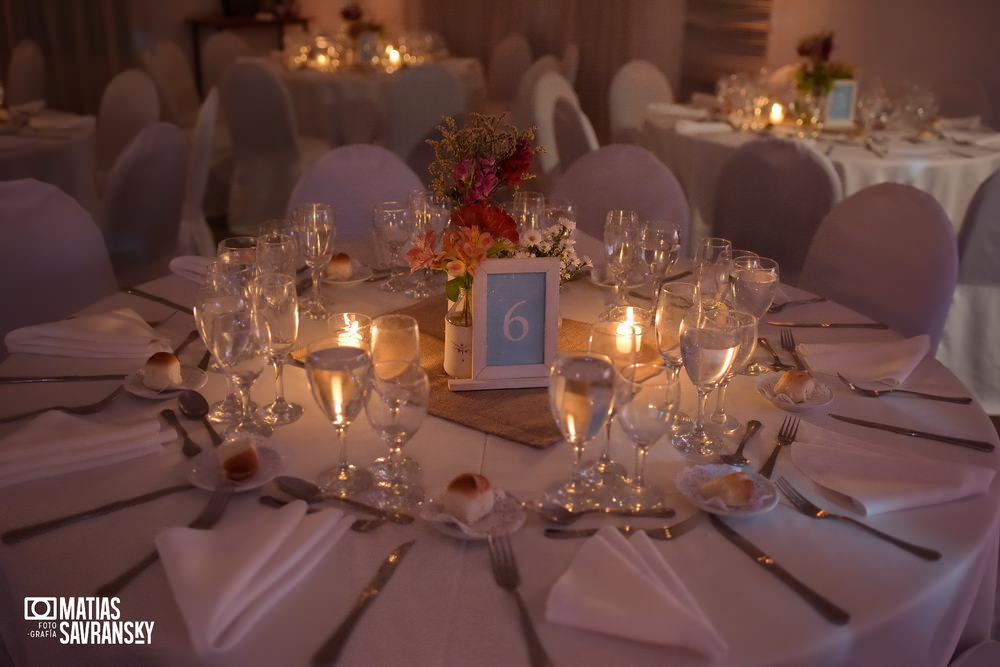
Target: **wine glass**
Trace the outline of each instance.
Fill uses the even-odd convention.
[[[648,509],[662,505],[664,498],[662,488],[646,485],[644,474],[645,462],[649,449],[669,431],[674,411],[679,400],[679,388],[676,370],[661,364],[640,362],[628,365],[620,370],[617,380],[616,411],[618,423],[636,448],[635,472],[625,505],[635,511]]]
[[[299,302],[300,315],[309,319],[325,319],[329,313],[320,295],[320,284],[334,251],[335,225],[333,207],[327,204],[314,203],[296,206],[292,212],[292,220],[299,243],[299,247],[309,268],[312,283],[310,293]]]
[[[586,444],[602,430],[610,417],[614,404],[614,387],[615,371],[610,359],[602,355],[576,351],[557,353],[550,370],[549,379],[549,397],[551,410],[562,435],[573,448],[574,458],[570,478],[548,487],[545,496],[546,502],[558,505],[572,512],[592,508],[592,503],[588,495],[586,486],[580,476],[580,464]]]
[[[298,261],[298,244],[291,232],[286,229],[274,227],[266,228],[263,227],[258,235],[256,245],[256,261],[259,273],[274,273],[295,275]]]
[[[258,337],[274,370],[276,397],[273,402],[261,408],[260,415],[264,422],[273,425],[289,424],[300,418],[303,412],[303,406],[289,402],[284,398],[283,360],[295,342],[299,326],[298,304],[295,282],[292,275],[284,273],[261,273],[254,281],[251,290]]]
[[[377,203],[374,209],[373,220],[375,239],[388,248],[390,256],[390,274],[388,278],[381,286],[382,290],[392,292],[404,292],[408,287],[398,264],[401,250],[406,243],[411,240],[414,231],[413,220],[405,204],[395,201]]]
[[[697,290],[695,283],[671,282],[663,284],[655,302],[653,326],[658,350],[665,364],[677,372],[682,368],[683,362],[680,347],[680,325],[694,303]],[[681,435],[689,433],[692,427],[692,421],[688,415],[677,409],[674,413],[672,429],[674,435]]]
[[[653,295],[654,301],[665,278],[678,259],[681,245],[680,230],[679,225],[660,221],[647,221],[640,228],[638,234],[638,247],[640,260],[653,284]]]
[[[223,295],[246,296],[256,270],[255,264],[245,264],[237,252],[225,251],[208,264],[201,294],[213,293]],[[241,399],[235,382],[231,376],[226,375],[227,393],[223,399],[212,404],[207,417],[212,421],[219,423],[228,423],[238,421],[243,411]],[[212,349],[209,340],[210,333],[205,329],[205,323],[196,307],[193,312],[195,323],[203,342],[208,350]],[[214,356],[207,370],[225,374]],[[249,408],[252,411],[256,410],[256,405],[251,401]]]
[[[637,226],[637,215],[635,211],[625,210],[612,210],[607,213],[603,234],[608,273],[614,284],[615,288],[613,306],[627,305],[628,301],[626,292],[627,282],[632,271],[636,252]]]
[[[217,257],[229,257],[226,261],[238,265],[254,265],[256,262],[256,256],[257,236],[244,235],[224,238],[218,242],[216,250]]]
[[[706,456],[714,454],[721,445],[720,438],[707,432],[705,426],[705,411],[708,396],[722,381],[734,362],[739,345],[739,338],[736,331],[737,323],[729,310],[723,308],[711,309],[697,301],[680,323],[680,346],[684,369],[698,393],[697,413],[690,433],[673,437],[674,446],[684,453]]]
[[[715,304],[722,304],[727,296],[733,249],[730,240],[714,237],[703,239],[697,250],[694,258],[696,282],[700,296],[700,300],[706,300]]]
[[[748,365],[756,348],[757,328],[757,318],[752,313],[736,310],[729,311],[736,323],[735,330],[738,337],[738,346],[736,355],[730,369],[726,374],[716,391],[716,407],[711,416],[711,421],[720,427],[723,433],[731,434],[739,430],[741,423],[738,419],[726,413],[725,404],[728,385],[736,375]]]
[[[393,362],[401,373],[409,363],[420,364],[420,350],[419,327],[415,318],[401,314],[384,314],[373,319],[371,326],[371,354],[373,364],[386,364],[380,367],[384,373],[390,372],[392,367]]]
[[[509,211],[511,216],[517,224],[519,233],[523,234],[529,230],[538,229],[542,227],[545,208],[545,199],[542,193],[531,191],[523,190],[516,193],[509,207]]]
[[[772,304],[779,280],[779,264],[773,259],[756,256],[751,257],[745,256],[734,258],[731,276],[732,304],[735,309],[753,314],[757,318],[763,317]]]
[[[326,339],[308,346],[306,361],[306,369],[310,388],[314,399],[337,432],[339,447],[338,464],[319,475],[317,482],[324,492],[340,496],[352,496],[367,490],[372,485],[372,477],[370,472],[348,462],[346,432],[364,406],[371,381],[371,360],[367,351],[357,347],[341,346],[336,339]]]
[[[370,468],[376,482],[375,496],[378,506],[397,511],[411,510],[423,500],[424,491],[416,482],[421,470],[417,462],[403,454],[403,447],[419,429],[427,413],[430,389],[427,374],[418,363],[406,364],[402,371],[396,362],[372,363],[371,387],[365,403],[366,415],[372,427],[389,448],[389,455],[375,459]]]

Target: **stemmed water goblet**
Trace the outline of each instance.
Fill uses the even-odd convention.
[[[382,290],[392,292],[404,292],[408,287],[403,273],[398,265],[401,251],[405,244],[410,241],[414,231],[413,220],[406,205],[400,202],[390,201],[377,204],[374,209],[373,220],[374,233],[376,240],[385,245],[389,251],[390,273],[388,278],[381,286]]]
[[[765,315],[772,304],[780,277],[778,263],[772,259],[758,256],[753,258],[747,257],[734,258],[731,278],[732,304],[734,309],[751,313],[759,319]],[[757,375],[770,371],[769,367],[754,361],[746,365],[743,372],[749,375]]]
[[[418,481],[420,467],[413,459],[403,455],[403,447],[419,429],[426,415],[429,401],[429,382],[426,372],[419,364],[409,363],[401,367],[395,362],[372,363],[371,372],[371,386],[365,404],[367,418],[372,427],[389,448],[388,455],[375,459],[370,468],[376,483],[374,492],[376,503],[381,507],[397,511],[410,511],[423,500],[424,492]]]
[[[614,285],[614,300],[611,307],[628,305],[626,290],[628,280],[632,272],[636,254],[637,229],[638,221],[636,211],[626,210],[612,210],[607,213],[603,233],[608,274]]]
[[[413,237],[433,230],[439,239],[451,215],[451,207],[447,200],[436,196],[428,190],[414,190],[410,195],[408,204],[413,224]],[[406,290],[406,294],[414,298],[428,298],[431,294],[428,283],[433,270],[424,267],[413,274],[410,287]]]
[[[409,364],[420,364],[420,350],[419,327],[415,318],[402,314],[390,313],[373,318],[371,325],[371,350],[372,362],[376,364],[387,364],[380,367],[383,373],[389,373],[392,368],[388,364],[395,363],[400,372]]]
[[[545,502],[554,504],[573,512],[592,508],[593,504],[587,490],[587,486],[580,475],[580,465],[585,446],[605,427],[614,405],[614,389],[615,371],[610,359],[602,355],[576,351],[557,353],[550,369],[548,390],[551,410],[563,437],[573,447],[573,463],[570,477],[566,480],[554,483],[545,492]]]
[[[730,240],[714,237],[710,237],[702,240],[696,251],[694,259],[696,282],[699,293],[699,301],[706,302],[715,305],[720,305],[724,303],[728,295],[733,249]]]
[[[726,434],[735,433],[741,427],[741,422],[726,412],[726,396],[728,387],[733,378],[749,364],[756,348],[757,338],[757,317],[750,313],[738,310],[729,311],[735,323],[735,329],[738,339],[738,345],[736,355],[730,368],[716,390],[716,407],[710,418],[713,423],[719,426],[722,432]]]
[[[617,379],[617,395],[615,400],[617,421],[636,449],[635,471],[625,504],[628,509],[635,511],[650,509],[662,505],[664,497],[662,489],[646,484],[644,474],[646,457],[650,448],[670,431],[673,413],[679,400],[679,388],[677,378],[677,370],[661,364],[641,362],[628,365],[621,369]]]
[[[299,259],[299,252],[297,240],[289,229],[278,227],[275,220],[275,226],[262,227],[257,237],[256,246],[256,261],[259,273],[278,273],[290,275],[294,277]]]
[[[517,224],[519,233],[523,234],[530,230],[542,228],[545,209],[545,198],[542,193],[526,190],[522,190],[516,193],[508,209],[511,216]]]
[[[309,269],[312,284],[309,294],[299,301],[300,314],[309,319],[325,319],[329,313],[320,295],[320,287],[322,279],[334,252],[335,224],[333,207],[327,204],[313,203],[296,206],[292,212],[292,221],[299,244],[299,248]]]
[[[300,418],[303,412],[302,406],[288,401],[284,398],[283,361],[285,356],[292,347],[297,337],[299,320],[296,288],[293,276],[286,273],[262,273],[252,282],[251,293],[258,336],[274,370],[276,393],[274,401],[260,409],[260,417],[265,422],[272,425],[290,424]]]
[[[657,221],[647,221],[639,228],[637,245],[641,262],[653,284],[653,295],[654,301],[665,278],[678,259],[681,245],[680,228],[675,224]]]
[[[358,347],[341,345],[335,337],[312,343],[307,350],[306,369],[310,388],[315,401],[336,430],[339,444],[338,464],[319,475],[317,482],[324,492],[340,496],[354,496],[367,490],[372,485],[372,476],[368,470],[356,466],[348,462],[346,432],[363,408],[371,383],[371,360],[368,352]]]
[[[663,284],[655,302],[653,321],[653,327],[657,348],[665,364],[679,374],[683,364],[680,346],[680,329],[681,323],[693,305],[697,291],[695,283],[672,282]],[[683,435],[689,433],[692,427],[692,419],[686,414],[675,408],[671,429],[674,435]]]

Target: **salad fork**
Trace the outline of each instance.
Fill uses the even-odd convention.
[[[522,628],[527,644],[532,667],[551,667],[552,663],[545,650],[534,628],[529,614],[518,589],[520,578],[516,561],[509,538],[509,533],[505,532],[499,533],[491,532],[488,536],[488,547],[494,579],[499,586],[512,594],[517,602]]]
[[[810,501],[789,483],[784,477],[777,479],[776,485],[790,502],[795,509],[801,513],[816,519],[834,519],[854,525],[917,556],[926,560],[937,560],[941,558],[941,553],[935,550],[913,544],[882,532],[849,516],[838,514],[824,510]]]
[[[796,366],[801,370],[806,370],[806,366],[796,350],[796,344],[793,333],[789,330],[786,329],[781,331],[781,347],[791,354]]]
[[[782,423],[777,436],[777,443],[766,461],[759,471],[759,474],[764,477],[769,478],[772,473],[782,446],[789,445],[794,442],[799,424],[799,419],[791,417],[786,417]]]
[[[974,400],[970,397],[956,397],[939,395],[898,388],[876,389],[863,388],[858,386],[838,372],[837,373],[838,378],[846,384],[853,392],[863,396],[876,397],[896,393],[910,395],[935,400],[960,404],[969,404]]]
[[[116,389],[96,402],[88,404],[73,406],[50,406],[11,415],[0,418],[0,423],[7,423],[34,416],[50,410],[60,410],[69,414],[82,415],[92,414],[102,410],[113,402],[123,391],[125,385],[119,385]]]

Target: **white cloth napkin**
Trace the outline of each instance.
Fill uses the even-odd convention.
[[[637,533],[628,540],[611,526],[606,526],[583,544],[566,571],[553,586],[547,599],[546,618],[550,621],[635,640],[669,646],[682,646],[711,658],[727,650],[727,643],[712,626],[696,602],[644,533]]]
[[[680,119],[703,120],[707,120],[710,114],[709,110],[704,108],[697,108],[693,106],[661,102],[651,102],[647,107],[647,112],[653,115],[671,117]]]
[[[4,339],[9,352],[42,354],[60,356],[110,358],[148,358],[151,354],[161,351],[171,352],[169,341],[160,337],[135,311],[126,308],[114,311],[29,326],[10,331]]]
[[[262,513],[252,522],[223,523],[212,530],[200,530],[183,527],[171,527],[160,531],[155,541],[173,593],[196,651],[203,656],[227,651],[239,642],[282,596],[296,585],[344,534],[352,520],[341,511],[332,508],[306,516],[307,505],[302,501],[295,501],[278,510]]]
[[[989,148],[1000,148],[1000,133],[995,132],[973,131],[963,131],[955,130],[947,133],[947,136],[952,140],[958,143],[975,145],[980,147]]]
[[[200,285],[204,284],[208,267],[212,261],[210,258],[198,255],[182,255],[172,259],[169,264],[170,270],[175,274],[192,281]]]
[[[56,410],[42,413],[0,441],[0,487],[104,466],[161,451],[162,445],[175,437],[173,430],[163,429],[157,419],[149,419],[127,424],[101,424]]]
[[[95,117],[90,115],[80,115],[67,112],[47,110],[31,117],[28,123],[29,127],[37,131],[82,129],[93,127],[95,123]]]
[[[937,142],[915,143],[904,141],[890,142],[886,147],[886,155],[893,157],[931,157],[947,153],[947,146]]]
[[[931,349],[928,335],[920,335],[902,341],[890,342],[870,342],[815,344],[799,343],[796,348],[812,371],[834,375],[839,372],[849,380],[863,382],[880,382],[893,386],[902,384]]]
[[[793,462],[801,471],[818,484],[843,496],[850,508],[862,514],[869,515],[947,502],[987,491],[996,472],[990,467],[930,459],[877,446],[809,424],[800,431],[800,437],[790,449]]]
[[[693,135],[707,133],[731,132],[735,129],[728,123],[720,121],[697,121],[685,119],[681,119],[674,125],[674,129],[678,134],[687,135]]]

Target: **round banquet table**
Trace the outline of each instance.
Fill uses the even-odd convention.
[[[995,479],[987,493],[951,502],[865,517],[870,525],[944,553],[940,561],[926,562],[852,527],[809,519],[782,504],[764,515],[730,520],[730,524],[805,582],[851,613],[849,625],[833,626],[711,528],[707,520],[676,540],[654,543],[730,646],[714,664],[687,649],[641,643],[546,621],[546,597],[583,542],[545,539],[543,519],[533,513],[512,539],[522,573],[521,591],[543,642],[556,665],[792,666],[897,664],[936,667],[946,664],[955,650],[986,638],[994,615],[1000,528],[1000,482]],[[456,540],[421,519],[409,525],[388,524],[369,534],[348,532],[289,594],[267,611],[248,636],[227,653],[204,660],[195,655],[161,564],[154,564],[120,593],[122,619],[156,621],[150,645],[96,646],[62,645],[56,639],[27,636],[36,625],[22,619],[25,596],[84,596],[149,552],[154,537],[163,527],[188,523],[206,500],[204,491],[187,491],[0,548],[0,627],[15,664],[303,665],[345,615],[381,561],[401,542],[417,540],[406,559],[355,629],[340,665],[527,665],[515,603],[493,580],[484,543]],[[405,450],[423,466],[423,486],[434,496],[458,473],[477,470],[522,499],[538,498],[547,484],[568,474],[572,454],[564,442],[537,449],[430,416]],[[0,489],[0,531],[178,483],[188,467],[175,440],[160,453],[87,472],[79,472]],[[997,436],[981,407],[896,398],[866,399],[832,383],[837,412],[997,443]],[[306,407],[303,419],[277,430],[270,443],[283,454],[284,473],[311,478],[336,460],[335,435],[312,401],[302,368],[286,368],[286,396]],[[895,449],[900,457],[915,455],[998,468],[998,455],[841,424],[821,409],[799,414],[804,421]],[[754,391],[760,378],[739,376],[729,390],[729,412],[743,419],[758,418],[764,426],[745,451],[756,468],[765,460],[785,413]],[[112,382],[0,386],[4,414],[43,405],[91,401],[111,390]],[[136,362],[13,354],[0,365],[2,375],[135,371]],[[412,299],[379,291],[376,281],[349,287],[323,287],[336,309],[376,314],[414,305]],[[653,447],[647,470],[650,481],[664,486],[680,520],[696,512],[674,489],[672,479],[686,464],[695,463],[664,442]],[[592,322],[609,293],[583,278],[566,285],[561,298],[562,317]],[[926,357],[906,386],[961,395],[967,390],[939,362]],[[362,416],[348,431],[348,458],[362,464],[383,453],[384,447]],[[893,331],[797,329],[799,342],[897,340]],[[177,404],[125,395],[93,419],[104,421],[157,412]],[[150,320],[171,312],[165,305],[120,293],[88,308],[89,313],[128,306]],[[783,319],[858,321],[862,318],[835,304],[819,303],[783,312]],[[257,503],[257,490],[234,496],[221,523],[251,522],[272,510]],[[166,276],[142,286],[148,291],[190,305],[196,285],[180,276]],[[815,499],[814,486],[797,471],[786,452],[775,470]],[[178,315],[159,327],[176,343],[194,326],[189,315]],[[633,453],[616,427],[611,454],[630,465]],[[271,400],[274,385],[266,372],[252,390],[258,404]],[[224,395],[223,377],[211,372],[204,393],[214,401]],[[323,326],[305,321],[299,343],[323,336]],[[205,350],[198,341],[181,354],[184,364],[194,365]],[[204,446],[208,441],[198,422],[187,421],[189,432]],[[684,379],[682,409],[693,410],[693,391]],[[616,523],[606,518],[586,518],[576,526]],[[760,333],[776,341],[778,332],[766,324]],[[5,424],[0,437],[19,425]]]

